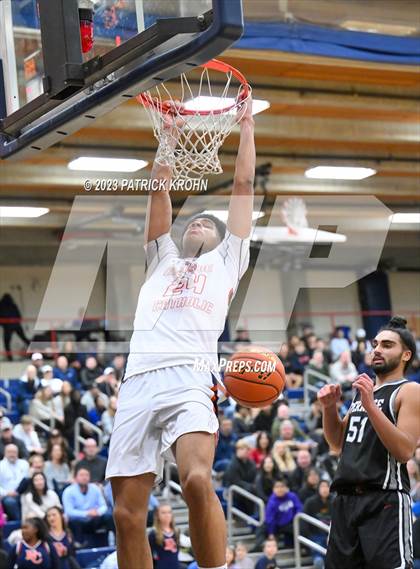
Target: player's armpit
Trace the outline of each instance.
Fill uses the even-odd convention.
[[[397,397],[397,405],[399,402],[397,427],[408,436],[412,443],[412,451],[407,460],[414,454],[420,434],[420,384],[414,383],[408,383],[402,387]]]

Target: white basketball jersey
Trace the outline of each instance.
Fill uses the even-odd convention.
[[[217,368],[217,345],[218,339],[224,328],[229,305],[237,289],[239,281],[249,265],[249,239],[242,239],[226,231],[225,238],[216,248],[195,258],[181,258],[178,250],[169,233],[161,236],[157,239],[148,243],[146,247],[147,269],[147,278],[140,291],[138,300],[125,377],[164,367],[186,364],[193,364],[197,360]]]

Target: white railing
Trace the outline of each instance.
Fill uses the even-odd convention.
[[[7,412],[11,412],[12,410],[12,397],[10,393],[5,389],[1,387],[0,388],[0,394],[4,396],[6,400],[6,410]]]
[[[330,529],[328,525],[311,516],[304,513],[299,513],[294,517],[293,524],[294,537],[295,559],[295,569],[302,569],[301,550],[301,544],[324,555],[326,554],[327,549],[308,538],[300,534],[300,520],[304,521],[320,529],[328,534]]]
[[[82,425],[87,427],[98,435],[98,446],[99,452],[103,447],[103,431],[98,427],[89,421],[81,417],[80,417],[75,421],[74,442],[75,454],[78,455],[80,451],[80,445],[85,443],[87,439],[80,434]]]
[[[256,527],[260,527],[264,523],[265,515],[265,506],[264,501],[253,494],[236,485],[232,485],[228,489],[227,523],[228,527],[228,542],[231,542],[233,534],[233,517],[235,516],[247,522],[247,523]],[[237,508],[233,504],[233,498],[234,494],[238,494],[252,502],[258,506],[259,514],[259,519],[257,520]]]
[[[45,423],[37,418],[31,417],[34,424],[40,428],[48,433],[50,433],[55,427],[55,417],[51,416],[50,423],[50,424]]]
[[[322,381],[326,384],[332,382],[330,377],[315,370],[311,369],[305,369],[304,374],[304,405],[306,409],[309,409],[311,403],[310,396],[310,392],[315,394],[319,391],[319,387],[310,384],[309,377],[314,377]]]

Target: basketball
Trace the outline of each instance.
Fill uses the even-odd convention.
[[[239,352],[233,355],[231,359],[227,362],[224,377],[224,384],[228,392],[239,404],[249,407],[264,407],[269,405],[278,399],[285,386],[285,373],[284,366],[276,355],[272,352],[268,351],[262,352]]]

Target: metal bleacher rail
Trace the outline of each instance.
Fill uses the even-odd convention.
[[[303,380],[304,396],[304,406],[307,411],[310,407],[311,401],[310,394],[312,393],[316,396],[317,393],[321,387],[311,384],[310,378],[314,377],[320,382],[326,384],[332,382],[330,377],[315,370],[311,369],[305,369],[304,374]]]
[[[6,406],[5,408],[2,404],[0,407],[6,411],[8,413],[12,411],[12,397],[10,393],[5,389],[2,387],[0,387],[0,395],[1,395],[5,398],[6,402]]]
[[[303,521],[318,528],[328,534],[330,529],[328,525],[311,516],[304,513],[298,513],[293,520],[294,540],[295,562],[295,569],[302,569],[302,558],[301,545],[303,545],[324,555],[325,555],[327,550],[325,548],[314,541],[304,536],[300,532],[300,522]]]
[[[264,523],[265,515],[265,506],[264,501],[251,493],[236,485],[232,485],[227,490],[227,520],[228,540],[230,544],[233,539],[233,526],[234,516],[243,520],[254,527],[259,527]],[[258,507],[259,518],[257,519],[244,513],[233,505],[234,494],[238,494],[252,502]]]
[[[75,420],[74,439],[74,446],[76,457],[80,452],[81,443],[82,444],[86,443],[87,438],[81,435],[81,428],[83,425],[89,429],[95,432],[98,436],[98,441],[97,441],[99,452],[103,447],[103,431],[98,427],[89,421],[81,417]]]

